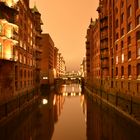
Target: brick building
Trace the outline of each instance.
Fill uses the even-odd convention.
[[[37,73],[36,68],[37,70],[37,58],[38,56],[36,54],[38,45],[35,43],[38,42],[36,38],[37,34],[41,34],[41,30],[36,29],[36,25],[38,25],[39,29],[41,28],[41,19],[37,19],[40,21],[37,21],[35,13],[32,13],[32,11],[29,7],[29,0],[0,0],[0,99],[1,103],[5,103],[3,105],[1,116],[2,115],[9,113],[15,109],[23,105],[27,105],[30,100],[37,95],[39,91],[37,91],[38,82],[36,78]],[[4,107],[9,109],[4,109]],[[3,112],[6,111],[5,113]]]
[[[40,79],[41,63],[41,56],[42,52],[41,47],[41,41],[42,37],[41,34],[42,32],[41,25],[43,25],[43,23],[41,19],[41,15],[38,10],[36,6],[33,6],[35,7],[31,9],[31,10],[33,17],[35,31],[34,36],[34,46],[33,46],[35,50],[34,51],[34,56],[36,59],[35,58],[36,63],[35,74],[35,81],[36,85],[35,85],[37,93],[38,91],[39,93],[40,85]]]
[[[42,34],[42,38],[41,42],[42,46],[42,54],[41,69],[41,84],[53,84],[54,82],[54,70],[53,72],[54,66],[54,49],[55,49],[53,40],[52,39],[49,34],[45,33],[47,34]]]
[[[15,55],[15,47],[17,46],[18,42],[18,29],[19,31],[18,22],[18,13],[17,4],[18,3],[9,1],[9,2],[0,0],[0,101],[5,100],[3,101],[7,100],[13,96],[14,96],[16,88],[15,87],[15,77],[14,79],[15,71],[15,63],[17,59]]]
[[[92,28],[88,29],[87,36],[88,36],[86,44],[87,68],[87,74],[88,80],[91,86],[97,87],[94,82],[97,76],[96,71],[97,66],[99,63],[99,70],[98,74],[100,81],[98,84],[103,90],[112,93],[121,93],[138,96],[140,95],[140,47],[139,43],[140,37],[140,0],[128,0],[130,1],[124,0],[99,0],[99,6],[97,10],[99,14],[98,24]],[[94,39],[96,44],[99,39],[95,40],[99,30],[100,31],[99,45],[94,44]],[[100,61],[98,64],[96,56],[100,57]],[[92,82],[91,76],[94,80]],[[98,51],[95,50],[96,46]],[[98,31],[93,31],[94,29]],[[93,38],[89,36],[94,36]]]
[[[138,0],[134,0],[126,1],[128,0],[124,0],[122,1],[118,1],[114,2],[115,6],[114,11],[114,19],[115,23],[114,30],[115,35],[114,48],[114,85],[112,85],[112,88],[115,87],[117,91],[120,91],[124,93],[127,93],[135,95],[140,95],[140,77],[139,79],[140,71],[140,47],[139,43],[140,37],[140,1]]]

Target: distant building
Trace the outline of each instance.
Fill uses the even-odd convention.
[[[34,51],[34,55],[36,59],[35,61],[36,61],[35,76],[36,86],[35,84],[36,88],[36,91],[39,92],[40,90],[40,79],[41,63],[41,53],[42,55],[41,42],[42,37],[41,35],[42,31],[41,26],[43,23],[41,19],[41,15],[38,10],[36,6],[34,6],[31,10],[33,16],[33,20],[35,25],[35,32],[34,37],[35,35],[34,42],[34,47],[33,45]]]
[[[86,80],[86,58],[84,56],[82,62],[80,66],[80,70],[81,76],[85,78]]]
[[[41,84],[43,85],[47,84],[50,85],[54,83],[54,53],[55,49],[53,40],[52,39],[49,34],[45,33],[47,34],[42,34],[42,38],[41,42],[42,48],[42,54],[41,69]]]
[[[66,71],[66,66],[65,61],[61,53],[58,53],[57,62],[57,73],[58,77],[64,76]]]

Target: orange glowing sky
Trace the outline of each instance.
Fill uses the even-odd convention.
[[[83,56],[85,56],[85,51],[86,31],[89,25],[92,16],[93,20],[98,17],[98,14],[96,10],[98,6],[98,0],[30,0],[30,5],[32,8],[35,3],[37,7],[42,16],[42,20],[44,24],[42,27],[44,33],[49,33],[53,40],[55,44],[55,48],[56,46],[62,54],[66,62],[67,71],[74,70],[79,70],[80,66],[81,61],[82,63]]]

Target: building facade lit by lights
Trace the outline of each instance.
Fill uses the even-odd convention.
[[[38,31],[40,35],[41,33],[41,29],[39,32],[35,25],[37,25],[41,27],[41,21],[38,22],[35,18],[35,13],[32,13],[32,11],[29,7],[29,0],[0,0],[0,100],[6,99],[5,100],[9,99],[14,96],[18,95],[22,95],[25,96],[30,93],[31,97],[36,94],[38,94],[36,90],[37,82],[38,82],[36,77],[37,57],[38,57],[36,53],[37,51],[36,37]]]
[[[17,49],[15,49],[18,44],[19,37],[18,36],[18,32],[19,28],[18,23],[18,15],[19,11],[17,7],[17,1],[12,1],[0,0],[0,100],[2,100],[8,98],[9,98],[15,94],[15,76],[14,78],[15,70],[15,62],[17,61],[16,50]]]

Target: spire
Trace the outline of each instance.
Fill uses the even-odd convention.
[[[91,24],[93,21],[92,16],[90,22]]]
[[[95,20],[94,22],[92,18],[91,18],[89,27],[96,25],[95,24]]]

